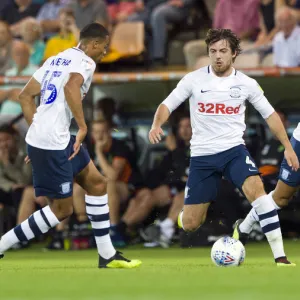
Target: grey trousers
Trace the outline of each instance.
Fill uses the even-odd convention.
[[[164,58],[167,41],[167,23],[177,23],[183,21],[187,18],[189,11],[187,7],[180,8],[172,6],[167,3],[157,5],[152,11],[146,10],[143,12],[135,14],[129,17],[128,21],[143,21],[146,25],[150,25],[152,29],[152,51],[151,56],[155,59],[162,59]]]

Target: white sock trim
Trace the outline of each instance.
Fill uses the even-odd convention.
[[[106,194],[102,196],[95,196],[85,195],[85,202],[92,205],[104,205],[108,203],[108,195]]]
[[[101,215],[109,213],[109,209],[108,205],[105,205],[101,207],[91,206],[86,206],[86,211],[88,214],[95,215]]]
[[[271,200],[273,204],[276,209],[276,210],[280,210],[282,208],[278,206],[274,200],[273,196],[274,192],[275,191],[271,191],[268,195],[269,195]]]
[[[49,205],[47,206],[42,209],[48,221],[51,226],[51,228],[52,228],[59,224],[60,222],[52,211]]]
[[[28,219],[27,219],[21,223],[21,227],[23,231],[23,232],[28,240],[33,239],[35,237],[34,234],[31,229],[29,225]]]
[[[49,228],[42,216],[40,211],[38,211],[34,213],[33,216],[35,220],[37,225],[41,231],[42,233],[46,233],[49,229]],[[47,216],[46,217],[48,220]]]
[[[110,226],[110,222],[108,219],[107,221],[95,222],[91,221],[91,224],[93,229],[100,229],[109,228]]]
[[[262,213],[268,212],[274,210],[274,207],[271,201],[267,201],[269,200],[267,198],[271,199],[271,196],[269,195],[265,195],[261,196],[251,203],[255,210],[258,215],[261,214],[258,210],[262,209],[261,208],[261,206],[262,204],[264,208],[264,212]]]

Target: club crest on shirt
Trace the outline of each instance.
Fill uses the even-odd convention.
[[[240,98],[241,96],[241,88],[237,86],[234,86],[230,88],[230,97],[235,98]]]
[[[66,194],[70,192],[71,190],[71,182],[66,182],[60,185],[61,189],[61,194]]]

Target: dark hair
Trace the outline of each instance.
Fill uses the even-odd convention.
[[[113,98],[109,97],[105,97],[100,99],[96,102],[95,109],[98,110],[102,110],[105,117],[108,118],[112,118],[112,117],[116,112],[116,102]]]
[[[98,38],[102,40],[105,40],[109,34],[108,30],[105,27],[98,23],[91,23],[83,28],[80,33],[80,40],[89,39],[94,39]]]
[[[229,44],[232,51],[232,53],[236,53],[236,57],[232,60],[234,61],[237,56],[242,52],[242,50],[240,46],[240,40],[236,34],[229,29],[209,29],[207,33],[205,41],[207,46],[207,53],[209,50],[209,46],[221,40],[227,40]]]
[[[0,133],[6,133],[12,135],[16,135],[17,133],[17,132],[12,126],[6,125],[4,125],[0,127]]]

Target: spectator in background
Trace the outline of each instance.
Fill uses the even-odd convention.
[[[170,0],[165,3],[160,4],[154,8],[151,14],[151,19],[150,23],[152,31],[152,45],[153,47],[151,55],[155,65],[161,65],[165,63],[165,57],[167,41],[167,25],[170,23],[177,23],[184,22],[187,18],[189,14],[190,9],[195,2],[195,0]]]
[[[153,209],[169,206],[168,214],[162,222],[155,222],[156,232],[156,236],[149,236],[145,230],[142,235],[145,240],[151,241],[151,244],[146,246],[156,246],[160,245],[164,247],[168,247],[175,231],[175,226],[178,215],[183,206],[184,200],[184,191],[187,179],[189,166],[190,154],[190,141],[192,132],[189,115],[185,114],[179,119],[177,133],[177,144],[176,149],[169,151],[163,158],[159,166],[150,171],[145,181],[147,187],[140,189],[132,199],[130,199],[129,205],[118,225],[111,231],[115,233],[112,237],[112,241],[119,244],[125,244],[126,240],[126,233],[128,229],[132,229],[147,218]]]
[[[52,56],[56,55],[60,52],[72,47],[76,46],[78,42],[78,36],[79,32],[75,24],[75,20],[73,11],[68,8],[62,8],[59,14],[60,27],[60,31],[58,35],[56,35],[49,39],[46,45],[44,56],[44,60],[45,60]]]
[[[40,25],[36,20],[32,19],[28,19],[22,23],[21,28],[21,34],[22,40],[26,43],[29,48],[31,54],[30,57],[30,64],[36,65],[39,66],[42,62],[44,55],[45,48],[45,44],[43,40],[42,39],[42,29]]]
[[[37,18],[37,19],[40,23],[43,31],[48,37],[52,34],[58,32],[60,28],[59,15],[60,10],[65,7],[65,5],[62,0],[50,0],[42,6],[38,13]]]
[[[297,19],[295,14],[291,8],[285,7],[281,7],[276,15],[276,21],[279,31],[274,37],[273,46],[273,61],[275,66],[282,67],[298,67],[300,64],[300,28],[297,24]]]
[[[0,75],[4,75],[6,71],[12,67],[13,65],[13,61],[11,55],[14,42],[11,34],[9,26],[6,22],[0,21]]]
[[[259,30],[259,0],[219,0],[216,5],[213,23],[213,28],[223,28],[230,29],[239,36],[239,38],[243,40],[242,48],[245,49],[245,45],[253,43]],[[188,69],[189,68],[194,69],[203,66],[200,62],[198,66],[197,64],[198,59],[202,56],[207,56],[207,48],[204,40],[198,40],[196,41],[191,41],[186,44],[184,48],[184,52]]]
[[[5,76],[32,76],[38,67],[30,63],[30,49],[25,43],[21,41],[16,41],[12,50],[12,56],[14,63],[14,67],[5,72]],[[19,103],[8,99],[2,103],[0,111],[0,115],[8,115],[15,116],[23,112]],[[24,87],[21,84],[20,88]]]
[[[106,0],[108,12],[110,17],[110,20],[114,23],[125,21],[127,20],[129,16],[133,14],[136,10],[141,0],[130,0],[126,1],[118,0]]]
[[[277,32],[277,29],[275,25],[275,13],[276,9],[275,0],[261,0],[260,3],[260,7],[259,11],[260,17],[260,31],[258,36],[255,42],[255,46],[259,46],[266,45],[272,42],[272,41],[274,37]]]
[[[275,1],[276,6],[276,10],[284,6],[286,6],[290,7],[295,14],[298,23],[300,20],[300,0],[275,0],[276,2]]]
[[[127,21],[133,22],[140,21],[144,22],[147,26],[150,26],[150,22],[151,14],[154,8],[158,6],[158,5],[166,2],[168,0],[136,0],[136,9],[134,13],[129,16],[128,15]]]
[[[31,166],[24,163],[24,159],[26,155],[20,148],[18,144],[16,131],[11,127],[6,126],[2,126],[0,129],[0,203],[7,205],[18,207],[19,202],[21,198],[22,192],[25,186],[31,183]]]
[[[14,0],[12,3],[7,5],[3,10],[0,15],[0,19],[8,23],[11,27],[12,34],[15,36],[19,36],[20,34],[20,27],[22,23],[26,18],[31,17],[36,17],[40,8],[40,5],[32,3],[32,0]]]
[[[107,9],[106,4],[103,0],[75,0],[71,5],[70,3],[70,7],[74,12],[77,28],[80,30],[88,24],[93,22],[97,22],[103,25],[104,27],[109,28],[110,26],[109,17]]]
[[[114,125],[120,125],[121,123],[120,116],[118,115],[118,111],[116,102],[113,98],[107,97],[105,97],[98,100],[94,108],[94,120],[105,120]]]

